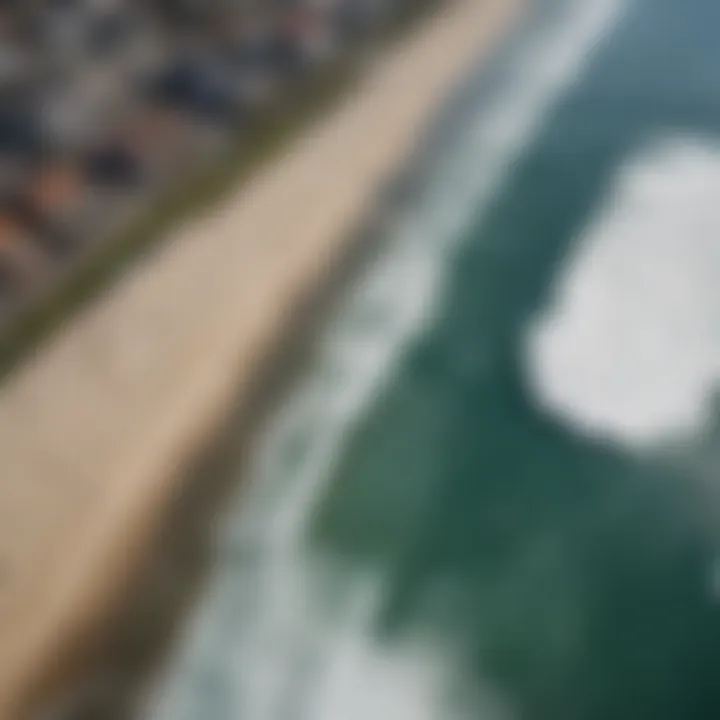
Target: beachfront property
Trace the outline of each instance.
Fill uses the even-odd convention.
[[[263,112],[282,112],[278,107],[293,87],[300,88],[306,79],[339,59],[396,13],[416,3],[400,0],[274,0],[268,3],[245,0],[149,0],[145,1],[45,0],[10,2],[0,3],[0,199],[3,235],[0,257],[0,326],[9,324],[76,271],[82,259],[118,240],[124,228],[168,189],[220,154],[228,144],[242,142],[246,128]]]

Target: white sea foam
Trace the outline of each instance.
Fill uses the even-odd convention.
[[[531,331],[529,347],[532,372],[538,396],[550,408],[587,430],[635,447],[648,447],[667,441],[684,442],[704,432],[710,421],[712,395],[720,386],[720,215],[716,193],[720,183],[720,144],[686,136],[655,141],[621,170],[602,210],[582,236],[558,286],[556,303]]]
[[[461,676],[438,639],[418,635],[390,646],[377,641],[372,630],[375,612],[384,595],[383,568],[347,568],[310,555],[302,541],[309,519],[357,422],[390,377],[405,346],[424,328],[441,296],[443,275],[450,255],[465,226],[481,214],[516,159],[535,136],[548,110],[573,80],[584,57],[626,3],[622,0],[585,0],[573,3],[562,24],[549,29],[519,55],[505,93],[477,111],[435,170],[419,201],[393,221],[384,256],[350,295],[319,348],[314,370],[276,419],[253,472],[222,534],[214,578],[165,685],[153,716],[162,720],[345,720],[371,717],[381,720],[457,720],[476,715],[480,700],[477,696],[464,708],[447,676]],[[503,716],[489,693],[483,693],[487,719]]]

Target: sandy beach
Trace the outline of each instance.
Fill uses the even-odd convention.
[[[248,392],[293,318],[293,308],[329,276],[374,201],[374,195],[411,154],[417,140],[445,96],[465,72],[491,50],[517,13],[520,0],[459,0],[423,24],[369,68],[359,85],[335,109],[296,140],[284,155],[206,215],[181,228],[154,254],[54,337],[39,354],[12,375],[0,390],[0,720],[21,720],[27,695],[58,671],[61,653],[112,599],[141,551],[150,531],[174,490],[179,468],[201,448],[243,392]]]

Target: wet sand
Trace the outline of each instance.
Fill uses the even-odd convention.
[[[373,204],[375,194],[411,154],[417,138],[452,85],[500,37],[519,5],[511,0],[460,0],[422,25],[370,69],[354,91],[333,114],[313,126],[279,159],[209,214],[178,230],[170,241],[61,332],[36,357],[10,377],[0,392],[0,719],[19,720],[30,692],[63,673],[62,659],[84,629],[100,621],[148,544],[158,520],[178,490],[179,471],[222,423],[236,402],[252,398],[258,379],[296,321],[295,309],[331,276],[330,272],[350,249],[354,233]]]

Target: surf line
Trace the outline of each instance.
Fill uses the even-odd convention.
[[[589,50],[614,26],[629,3],[622,0],[586,0],[568,5],[558,23],[545,28],[518,53],[502,91],[486,108],[475,108],[475,116],[435,168],[421,195],[390,223],[386,253],[354,289],[320,344],[316,368],[279,414],[265,441],[250,477],[222,529],[215,577],[196,617],[178,663],[171,670],[157,718],[179,720],[202,717],[204,704],[220,700],[205,693],[197,676],[215,676],[235,714],[253,720],[278,720],[289,716],[308,719],[324,700],[306,687],[309,683],[319,687],[321,676],[341,651],[323,631],[312,589],[318,569],[301,542],[314,509],[332,478],[333,470],[355,428],[393,374],[404,349],[431,320],[433,308],[441,301],[445,268],[467,222],[478,220],[507,180],[511,168],[536,137],[552,108],[589,60]],[[372,613],[361,613],[357,633],[372,622]],[[381,593],[382,582],[369,576],[365,581]]]

